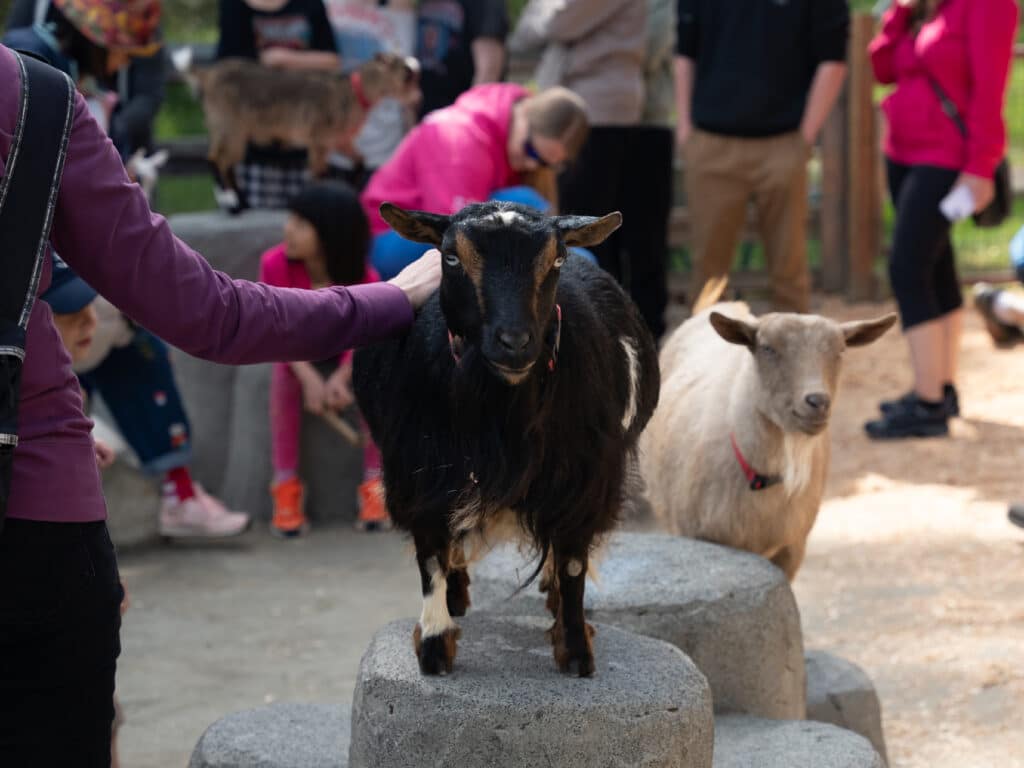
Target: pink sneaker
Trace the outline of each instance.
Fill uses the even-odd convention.
[[[194,484],[196,496],[183,502],[165,499],[162,503],[159,518],[159,532],[162,536],[180,538],[219,538],[235,536],[245,531],[251,522],[248,514],[229,510],[218,500],[206,493],[198,484]]]

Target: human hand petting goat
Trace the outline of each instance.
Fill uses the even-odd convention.
[[[431,249],[417,260],[409,265],[388,282],[400,288],[404,293],[415,309],[421,307],[439,286],[442,272],[440,253],[437,249]]]

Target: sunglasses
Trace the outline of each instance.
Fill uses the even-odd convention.
[[[563,164],[552,164],[540,154],[529,136],[525,140],[523,146],[524,153],[541,167],[558,171],[562,170]]]

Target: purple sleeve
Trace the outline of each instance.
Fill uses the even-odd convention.
[[[377,342],[409,327],[413,311],[402,290],[386,283],[315,291],[277,288],[228,278],[174,236],[164,218],[151,213],[140,187],[129,181],[116,150],[89,114],[85,103],[79,95],[51,237],[57,252],[95,289],[135,321],[169,343],[197,357],[230,364],[325,359],[351,348]]]

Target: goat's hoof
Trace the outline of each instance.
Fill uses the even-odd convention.
[[[595,668],[592,641],[595,631],[594,627],[588,623],[584,624],[583,636],[566,638],[565,628],[557,622],[549,631],[549,636],[552,641],[555,660],[561,672],[566,673],[576,672],[579,677],[589,677],[593,675]]]
[[[592,650],[588,647],[571,652],[568,648],[555,649],[555,656],[561,673],[571,674],[575,671],[579,677],[591,677],[596,669]]]
[[[457,641],[461,634],[461,630],[457,626],[438,635],[423,637],[421,626],[417,623],[413,636],[414,645],[421,672],[425,675],[443,675],[451,673],[457,650]]]

